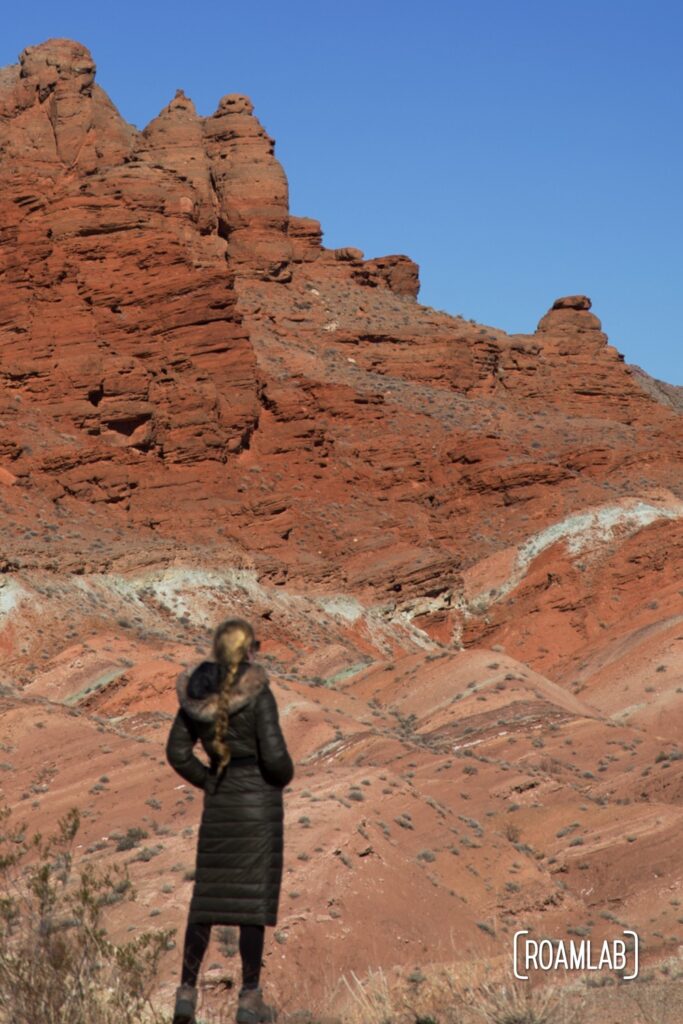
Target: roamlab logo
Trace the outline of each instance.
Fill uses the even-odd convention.
[[[529,939],[529,929],[523,929],[514,933],[513,968],[515,977],[521,980],[528,980],[530,970],[551,971],[560,969],[598,971],[605,969],[626,972],[622,976],[623,980],[631,980],[638,976],[638,961],[639,941],[637,933],[632,930],[623,930],[622,937],[593,944],[590,939],[574,940]],[[632,937],[633,942],[628,942],[626,937]]]

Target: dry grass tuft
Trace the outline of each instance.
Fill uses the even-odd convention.
[[[481,961],[459,966],[457,971],[451,968],[444,969],[447,985],[455,1002],[468,1012],[469,1019],[486,1024],[575,1024],[585,1005],[584,985],[561,985],[548,981],[541,983],[516,979],[510,965],[495,968],[485,961]]]
[[[585,1003],[584,985],[533,984],[516,980],[510,968],[493,968],[484,960],[474,963],[455,966],[444,965],[425,974],[413,972],[391,984],[382,969],[371,971],[362,979],[351,971],[351,978],[342,977],[341,982],[346,991],[346,1000],[340,1000],[338,991],[331,994],[338,1006],[345,1024],[577,1024]]]

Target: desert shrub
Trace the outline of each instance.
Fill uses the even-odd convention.
[[[130,858],[130,862],[147,862],[160,853],[164,849],[163,845],[154,845],[156,846],[142,848],[134,857]]]
[[[119,852],[134,848],[143,839],[148,838],[148,832],[138,827],[130,827],[125,836],[119,837],[116,847],[116,851]]]
[[[479,928],[483,931],[492,936],[495,936],[495,930],[492,925],[487,922],[483,921],[477,921],[476,923]]]
[[[160,957],[170,944],[174,929],[149,931],[119,945],[109,940],[103,920],[104,908],[125,898],[134,899],[136,895],[125,867],[100,872],[87,863],[74,870],[72,848],[80,823],[79,810],[73,807],[59,822],[57,833],[45,839],[37,832],[28,840],[24,828],[10,827],[11,808],[0,809],[0,1024],[117,1024],[159,1024],[160,1020],[150,1001],[151,992],[156,983]]]
[[[519,841],[521,833],[519,827],[508,821],[505,826],[504,832],[506,837],[510,842],[515,843]]]

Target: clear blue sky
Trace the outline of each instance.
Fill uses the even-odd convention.
[[[574,0],[421,0],[251,0],[184,3],[120,0],[107,6],[80,0],[38,0],[3,12],[0,65],[15,63],[22,48],[61,35],[88,45],[97,65],[97,79],[128,121],[143,128],[182,87],[203,116],[212,114],[225,92],[248,93],[289,177],[291,213],[319,218],[327,247],[357,245],[367,257],[406,252],[421,268],[420,302],[512,332],[531,332],[556,296],[586,293],[611,340],[627,360],[669,383],[683,384],[683,198],[683,58],[683,6],[675,0]]]

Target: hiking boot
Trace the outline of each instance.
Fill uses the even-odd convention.
[[[195,1014],[197,999],[197,988],[187,985],[180,985],[176,991],[176,1000],[172,1024],[195,1024]]]
[[[242,989],[239,994],[236,1018],[236,1024],[271,1024],[277,1020],[277,1009],[264,1003],[260,987],[255,989]]]

